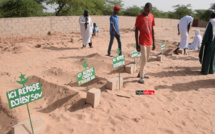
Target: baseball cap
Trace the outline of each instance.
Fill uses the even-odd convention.
[[[116,7],[115,5],[113,9],[116,10],[120,10],[121,8],[120,7],[116,5]]]

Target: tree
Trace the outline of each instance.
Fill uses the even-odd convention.
[[[106,2],[105,7],[103,10],[103,14],[106,15],[111,15],[113,12],[113,7],[116,5],[120,7],[121,8],[123,8],[124,5],[123,4],[122,0],[105,0],[105,4]],[[123,15],[124,11],[123,9],[119,12],[119,15]]]
[[[85,9],[87,9],[89,10],[91,15],[100,15],[102,14],[105,7],[104,8],[105,2],[105,0],[48,0],[47,4],[57,4],[58,6],[55,10],[56,17],[57,16],[68,15],[82,15]]]
[[[215,11],[215,3],[211,4],[211,5],[210,9],[214,11]]]
[[[191,4],[185,5],[178,5],[180,4],[173,6],[174,10],[175,10],[175,14],[173,15],[174,14],[169,15],[170,17],[175,19],[179,19],[184,16],[187,15],[192,14],[193,13],[191,8]]]
[[[38,16],[42,15],[42,6],[39,4],[34,0],[2,0],[0,4],[0,11],[3,17],[23,17]]]
[[[136,16],[140,14],[141,12],[141,8],[137,6],[132,6],[134,7],[128,7],[126,10],[125,8],[124,15],[129,16]]]

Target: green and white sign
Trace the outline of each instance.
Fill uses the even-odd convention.
[[[141,53],[139,52],[135,49],[136,50],[132,50],[131,57],[131,58],[140,57],[141,55]]]
[[[42,98],[43,96],[41,89],[41,87],[40,83],[37,83],[27,86],[17,89],[10,91],[6,93],[7,95],[7,97],[10,109],[26,104]]]
[[[78,83],[79,86],[84,84],[94,79],[95,79],[95,70],[93,66],[92,68],[90,68],[78,73],[77,75]]]
[[[113,60],[113,68],[117,68],[125,64],[125,60],[124,55],[119,55],[121,56],[114,57]]]
[[[164,41],[161,45],[161,51],[165,50],[165,46]]]

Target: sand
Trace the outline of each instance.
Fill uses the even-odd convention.
[[[41,116],[45,119],[46,127],[42,134],[113,134],[111,133],[121,134],[215,134],[215,75],[200,75],[201,65],[198,60],[198,51],[189,50],[187,56],[181,55],[174,55],[173,52],[180,39],[176,31],[176,27],[167,28],[161,27],[155,27],[156,50],[151,52],[150,59],[145,69],[150,78],[145,80],[145,84],[139,84],[137,76],[138,71],[134,74],[128,74],[122,66],[121,71],[121,75],[124,79],[124,84],[120,91],[112,91],[105,88],[108,79],[118,76],[118,71],[112,67],[112,58],[106,56],[109,40],[109,31],[101,31],[98,36],[93,38],[93,48],[86,47],[85,49],[80,49],[82,45],[80,34],[78,33],[65,34],[56,32],[46,36],[22,37],[0,37],[0,80],[1,84],[0,93],[0,134],[6,134],[11,132],[12,126],[20,122],[28,119],[27,109],[25,105],[13,109],[9,109],[6,92],[21,87],[16,81],[21,73],[25,74],[30,77],[28,84],[36,83],[38,81],[42,83],[43,98],[29,104],[30,111],[32,118]],[[90,67],[95,67],[96,73],[96,78],[89,83],[89,88],[100,88],[102,92],[100,105],[94,109],[89,104],[85,104],[86,90],[86,85],[78,87],[76,74],[84,69],[82,65],[85,59]],[[134,32],[129,30],[121,30],[122,49],[126,59],[126,64],[132,63],[131,54],[135,41],[134,36]],[[165,53],[166,57],[164,62],[156,61],[156,56],[160,54],[160,45],[163,39],[166,45]],[[156,94],[151,96],[143,95],[136,95],[135,90],[154,90]],[[117,42],[115,39],[112,50],[112,54],[116,57]],[[195,35],[195,28],[192,27],[189,38],[190,43]],[[198,28],[203,35],[204,28]]]

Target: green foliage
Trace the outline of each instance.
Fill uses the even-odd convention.
[[[34,0],[2,0],[0,4],[0,12],[3,17],[23,17],[38,16],[42,15],[42,6],[39,4]]]
[[[210,9],[214,11],[215,11],[215,3],[211,4],[211,5]]]
[[[190,4],[186,5],[178,5],[180,4],[173,6],[173,7],[175,11],[173,15],[172,13],[168,16],[171,18],[178,19],[182,18],[182,17],[193,13],[191,7],[191,5]]]
[[[103,14],[106,15],[111,15],[113,12],[113,7],[116,5],[120,7],[121,8],[123,8],[124,5],[123,4],[122,0],[104,0],[105,2],[104,9],[103,10]],[[119,15],[123,15],[124,14],[124,10],[122,9],[121,9],[119,13]]]
[[[130,7],[126,9],[125,8],[124,15],[129,16],[136,16],[140,14],[141,12],[141,8],[140,8],[137,6],[132,6],[134,7]]]

